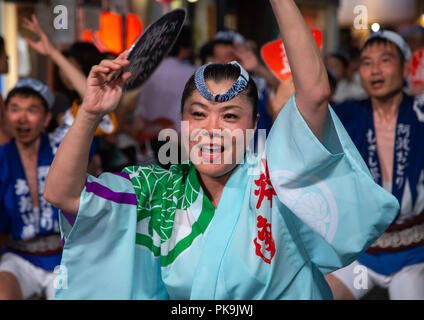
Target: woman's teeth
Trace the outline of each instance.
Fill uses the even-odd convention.
[[[209,161],[215,160],[215,159],[219,158],[224,150],[224,148],[220,146],[204,146],[200,148],[201,153],[201,157]]]
[[[222,147],[218,146],[214,147],[207,147],[205,146],[201,148],[202,152],[213,153],[221,153],[222,151]]]

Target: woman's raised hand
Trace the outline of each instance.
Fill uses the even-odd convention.
[[[80,109],[98,119],[115,110],[120,100],[122,93],[122,88],[125,81],[131,76],[131,72],[123,72],[117,79],[109,80],[111,72],[118,72],[129,64],[129,61],[125,59],[129,51],[125,51],[113,60],[103,60],[99,65],[93,66],[87,79],[87,87],[83,101]]]

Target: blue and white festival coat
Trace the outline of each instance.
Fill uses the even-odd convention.
[[[60,142],[69,128],[68,124],[59,127],[53,132],[47,135],[42,134],[38,152],[37,175],[37,181],[39,204],[39,208],[33,207],[29,187],[22,162],[14,139],[0,147],[0,234],[9,235],[9,240],[4,252],[12,252],[24,258],[36,266],[52,272],[56,266],[60,264],[62,248],[59,225],[58,210],[47,202],[43,196],[45,182],[50,166]]]
[[[386,275],[392,274],[407,266],[424,262],[424,96],[413,97],[404,94],[399,110],[396,126],[396,132],[394,144],[393,167],[393,174],[392,183],[386,187],[398,200],[400,204],[400,210],[394,222],[382,236],[372,245],[368,251],[359,258],[359,262],[379,273]],[[335,106],[334,110],[339,117],[367,165],[376,183],[383,186],[380,162],[378,157],[376,136],[374,126],[373,111],[370,98],[365,100],[354,100]]]
[[[80,198],[80,206],[77,216],[61,212],[60,222],[64,245],[61,267],[61,284],[56,292],[57,299],[331,299],[332,295],[323,275],[351,263],[375,241],[394,220],[399,209],[398,200],[374,182],[363,160],[335,114],[330,108],[323,145],[312,133],[297,109],[293,95],[280,113],[268,137],[265,151],[258,155],[246,153],[244,163],[237,166],[225,186],[218,207],[214,208],[200,186],[195,167],[191,163],[173,165],[168,172],[157,166],[130,167],[117,174],[105,173],[98,178],[88,176]]]

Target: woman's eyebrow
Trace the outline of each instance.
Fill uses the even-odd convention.
[[[221,111],[225,111],[223,112],[233,109],[237,109],[241,110],[244,109],[240,106],[236,105],[227,105],[229,106],[225,106],[221,108]]]
[[[207,105],[200,102],[194,101],[196,102],[192,102],[190,105],[190,107],[192,107],[196,105],[204,109],[208,110],[210,108]]]
[[[220,106],[219,111],[224,112],[233,109],[237,109],[241,110],[244,109],[240,106],[236,105],[227,105],[222,107],[221,108]],[[190,104],[190,107],[197,106],[198,106],[206,110],[209,110],[209,106],[201,102],[199,102],[195,101]]]

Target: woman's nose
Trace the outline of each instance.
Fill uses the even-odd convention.
[[[210,116],[208,120],[205,128],[211,137],[217,134],[221,128],[220,127],[219,118],[215,116]]]

